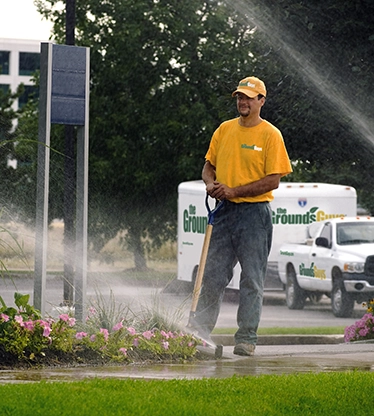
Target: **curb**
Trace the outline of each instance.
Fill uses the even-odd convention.
[[[327,344],[337,344],[344,343],[344,335],[265,335],[258,337],[257,345],[304,345]],[[212,341],[216,344],[220,344],[224,346],[235,346],[234,335],[224,335],[212,334],[211,337]]]

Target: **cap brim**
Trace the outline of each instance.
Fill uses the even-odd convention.
[[[232,97],[236,96],[237,93],[242,93],[249,97],[250,98],[254,98],[258,96],[260,94],[254,91],[251,91],[247,89],[241,89],[239,88],[232,93]]]

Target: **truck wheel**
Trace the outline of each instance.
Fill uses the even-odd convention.
[[[333,313],[336,317],[346,318],[347,317],[351,317],[354,306],[354,300],[350,294],[346,292],[343,280],[342,281],[340,270],[339,272],[335,271],[333,274],[333,286],[331,296],[331,301]]]
[[[295,269],[294,269],[293,265],[287,265],[287,272],[286,295],[286,302],[289,309],[300,310],[304,308],[305,301],[306,297],[305,290],[301,289],[297,281]]]
[[[312,304],[317,305],[320,301],[323,296],[323,293],[317,292],[310,292],[308,296]]]

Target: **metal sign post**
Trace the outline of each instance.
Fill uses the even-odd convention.
[[[46,270],[48,238],[48,212],[50,149],[50,136],[51,124],[78,125],[77,162],[76,229],[76,247],[75,300],[75,315],[78,320],[83,320],[86,291],[87,257],[87,228],[88,206],[88,141],[89,113],[89,48],[41,43],[41,50],[40,95],[39,114],[39,132],[36,215],[35,275],[34,286],[34,305],[44,316],[45,308]]]

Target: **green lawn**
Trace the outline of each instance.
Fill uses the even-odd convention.
[[[177,380],[162,381],[128,380],[96,380],[77,382],[58,382],[54,383],[44,382],[25,384],[0,385],[0,415],[5,416],[31,416],[41,415],[45,416],[104,415],[171,415],[175,416],[184,415],[223,416],[240,415],[325,415],[332,416],[353,415],[358,416],[372,414],[374,399],[373,393],[374,373],[367,372],[348,372],[344,373],[310,373],[279,376],[271,375],[263,375],[256,377],[234,377],[225,379]]]
[[[288,327],[259,328],[258,335],[343,335],[344,333],[345,326],[335,326],[333,327]],[[215,328],[212,334],[234,334],[237,330],[237,328]]]

